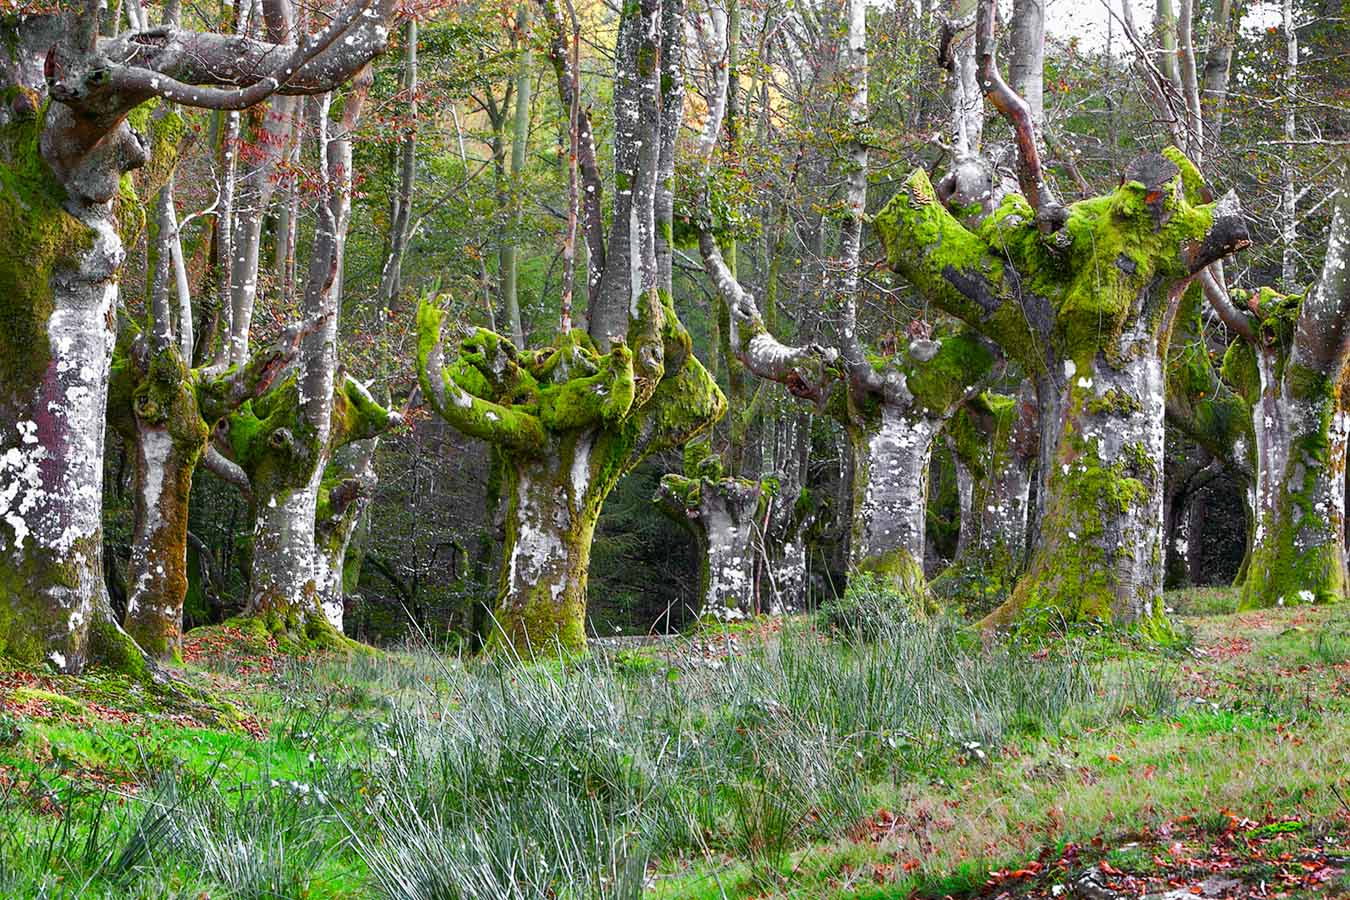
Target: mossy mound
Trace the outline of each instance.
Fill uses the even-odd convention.
[[[331,627],[326,621],[310,620],[297,628],[289,629],[264,616],[242,616],[230,619],[220,624],[193,629],[184,636],[184,661],[190,664],[196,663],[216,667],[223,663],[233,662],[253,669],[272,670],[285,657],[307,657],[331,654],[342,655],[378,655],[380,650],[346,637]]]
[[[11,669],[0,674],[0,712],[35,720],[56,720],[91,725],[97,722],[111,722],[131,725],[159,723],[181,727],[199,727],[257,735],[259,727],[254,719],[232,702],[221,697],[208,687],[184,677],[145,678],[107,671],[95,671],[76,676],[52,675]]]

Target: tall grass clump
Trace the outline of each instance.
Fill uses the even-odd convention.
[[[783,874],[793,847],[842,834],[869,811],[868,783],[884,776],[900,777],[969,744],[993,746],[1015,734],[1054,732],[1074,705],[1089,702],[1095,691],[1088,665],[1071,649],[1046,659],[975,646],[952,624],[895,616],[863,638],[855,633],[832,642],[813,632],[791,632],[747,656],[634,678],[603,657],[557,667],[526,667],[500,662],[444,670],[444,689],[396,709],[375,739],[372,783],[381,787],[367,809],[367,827],[349,818],[346,832],[382,894],[412,900],[423,898],[561,896],[619,898],[639,889],[646,859],[684,852],[731,851],[768,881]]]
[[[735,855],[765,887],[790,879],[797,848],[850,832],[879,802],[874,794],[960,757],[975,759],[1020,736],[1055,735],[1068,721],[1171,706],[1165,675],[1140,679],[1125,691],[1100,690],[1098,671],[1071,641],[1035,655],[1019,645],[985,647],[951,623],[892,610],[865,629],[824,633],[795,626],[743,655],[708,661],[696,652],[640,668],[601,654],[552,664],[447,659],[424,648],[281,667],[271,676],[270,738],[252,754],[261,765],[168,771],[115,804],[116,828],[102,825],[92,796],[61,800],[68,814],[52,823],[0,792],[0,816],[14,811],[20,824],[0,835],[0,896],[103,897],[198,895],[256,898],[343,894],[407,900],[510,900],[542,897],[629,900],[640,896],[652,864],[669,858]]]

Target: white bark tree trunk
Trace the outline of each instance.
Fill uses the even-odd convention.
[[[916,415],[883,402],[878,426],[872,434],[855,436],[854,507],[850,559],[854,569],[875,573],[891,581],[900,593],[921,600],[927,595],[923,569],[928,482],[933,440],[940,429],[943,420],[922,415]]]

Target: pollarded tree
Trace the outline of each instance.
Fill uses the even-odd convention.
[[[676,315],[670,291],[674,156],[684,102],[682,45],[683,5],[676,0],[646,0],[623,6],[616,48],[614,204],[607,239],[599,246],[599,182],[589,120],[572,104],[578,89],[558,7],[544,7],[555,36],[552,51],[564,106],[572,109],[585,202],[590,274],[587,330],[570,329],[565,306],[562,332],[553,346],[520,352],[507,339],[480,328],[462,336],[447,363],[442,338],[442,314],[425,303],[419,310],[419,374],[423,390],[439,415],[465,433],[494,443],[504,466],[507,526],[495,628],[489,644],[527,654],[584,648],[587,573],[592,536],[603,502],[620,477],[649,454],[680,445],[712,425],[725,412],[725,399],[691,350],[689,336]]]
[[[734,277],[707,221],[701,231],[700,246],[705,268],[729,307],[730,342],[737,357],[755,377],[784,384],[793,395],[811,401],[841,422],[848,434],[852,456],[853,498],[850,561],[852,568],[883,575],[899,593],[922,606],[928,594],[923,566],[928,474],[934,439],[963,398],[976,390],[996,359],[986,341],[973,334],[950,334],[935,340],[920,335],[888,356],[870,359],[857,333],[857,310],[868,171],[866,3],[850,0],[844,55],[851,135],[847,181],[847,214],[841,230],[842,265],[837,290],[843,309],[839,350],[816,345],[791,347],[781,344],[765,326],[753,296]],[[705,137],[704,159],[709,161],[725,105],[725,77],[716,89]]]
[[[984,621],[987,626],[1004,625],[1048,609],[1069,621],[1104,620],[1160,632],[1168,629],[1161,600],[1162,562],[1163,357],[1169,318],[1178,291],[1203,268],[1250,243],[1235,194],[1213,203],[1193,165],[1178,151],[1143,156],[1128,168],[1119,187],[1109,194],[1062,207],[1046,183],[1027,106],[1001,79],[993,58],[993,6],[985,0],[978,10],[977,49],[982,87],[1013,125],[1018,137],[1020,193],[1006,196],[993,214],[969,229],[939,201],[925,172],[917,171],[876,219],[892,266],[939,307],[985,333],[1035,379],[1041,426],[1040,447],[1044,516],[1030,566],[1007,602]]]
[[[374,400],[364,385],[343,372],[317,401],[308,394],[311,369],[301,369],[258,398],[245,403],[221,425],[228,456],[247,478],[253,527],[249,594],[243,615],[259,617],[270,631],[298,633],[317,640],[342,629],[341,561],[352,529],[330,520],[356,498],[357,485],[342,486],[349,478],[328,468],[335,452],[350,443],[370,440],[401,423],[401,417]]]
[[[700,615],[725,620],[744,618],[760,611],[754,577],[756,560],[763,558],[766,507],[778,487],[772,479],[756,480],[728,476],[721,458],[713,454],[707,443],[690,443],[684,452],[684,474],[668,473],[662,477],[654,501],[660,510],[690,531],[698,545],[700,556]]]
[[[1224,373],[1249,406],[1258,449],[1255,497],[1255,534],[1240,603],[1242,609],[1302,602],[1335,602],[1346,597],[1345,522],[1345,460],[1350,421],[1343,394],[1349,348],[1346,321],[1350,314],[1350,174],[1343,169],[1320,279],[1306,295],[1281,295],[1267,288],[1245,297],[1259,341],[1234,341],[1224,359]]]
[[[1334,500],[1344,467],[1344,437],[1338,433],[1340,316],[1346,310],[1342,266],[1345,238],[1338,238],[1336,224],[1344,209],[1336,208],[1320,281],[1306,295],[1319,301],[1305,312],[1305,295],[1294,293],[1298,200],[1315,186],[1310,182],[1298,193],[1295,164],[1299,49],[1292,4],[1284,4],[1285,69],[1282,77],[1285,149],[1281,173],[1280,218],[1283,286],[1230,291],[1221,267],[1215,266],[1201,276],[1205,297],[1234,338],[1224,358],[1222,377],[1239,395],[1211,391],[1204,402],[1191,403],[1181,383],[1168,402],[1187,406],[1168,418],[1246,478],[1251,525],[1240,604],[1243,608],[1339,599],[1345,592],[1343,516],[1344,499]],[[1138,69],[1161,120],[1170,124],[1174,139],[1199,161],[1205,134],[1221,128],[1232,50],[1220,41],[1205,64],[1203,99],[1197,77],[1197,54],[1192,35],[1193,4],[1185,2],[1177,20],[1163,29],[1164,42],[1175,37],[1175,61],[1161,71],[1142,64]],[[1327,199],[1339,204],[1345,196],[1344,164],[1327,166],[1336,185]],[[1192,381],[1202,383],[1213,378],[1193,356],[1188,366]],[[1229,3],[1211,10],[1221,31],[1232,11]],[[1234,415],[1232,409],[1246,407],[1246,416]],[[1326,416],[1326,429],[1315,416]]]
[[[9,19],[3,69],[5,103],[0,119],[0,228],[7,250],[0,282],[0,497],[0,652],[27,663],[47,660],[60,671],[79,672],[92,657],[120,665],[140,658],[140,651],[113,621],[102,575],[101,520],[103,431],[117,297],[117,280],[125,255],[123,233],[144,215],[123,176],[146,164],[154,148],[130,125],[129,113],[156,97],[179,104],[220,109],[243,109],[276,94],[319,93],[342,83],[383,48],[396,4],[379,0],[341,8],[320,32],[284,43],[160,26],[101,38],[99,5],[81,4]]]

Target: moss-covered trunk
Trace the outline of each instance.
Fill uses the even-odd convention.
[[[762,517],[768,495],[762,483],[741,478],[723,477],[720,464],[715,458],[702,462],[706,474],[698,475],[690,461],[690,453],[686,450],[686,476],[668,474],[662,478],[656,499],[661,509],[694,535],[700,554],[700,615],[723,620],[739,619],[762,611],[755,576],[757,563],[762,556]]]
[[[854,456],[854,505],[849,559],[853,569],[877,574],[887,579],[901,595],[922,603],[927,595],[927,584],[923,569],[927,496],[932,443],[942,421],[923,415],[913,415],[889,403],[882,402],[875,428],[868,430],[855,426],[849,430]]]
[[[587,583],[591,545],[603,498],[596,499],[591,492],[590,471],[593,435],[582,433],[574,440],[558,441],[550,454],[509,458],[504,488],[507,502],[504,560],[489,647],[511,646],[525,658],[554,652],[556,646],[572,653],[586,648],[585,620]]]
[[[969,400],[948,426],[947,435],[957,463],[958,478],[970,485],[958,484],[962,494],[969,490],[969,500],[962,499],[961,529],[957,555],[952,564],[932,584],[938,597],[971,601],[984,610],[1006,598],[1026,566],[1032,480],[1037,458],[1037,408],[1029,383],[1016,398],[986,393]]]
[[[1240,608],[1247,609],[1297,603],[1330,602],[1345,597],[1344,474],[1347,429],[1350,425],[1344,407],[1343,372],[1337,363],[1324,364],[1311,360],[1314,335],[1300,333],[1296,325],[1305,314],[1304,305],[1311,303],[1310,315],[1326,307],[1326,299],[1315,292],[1306,295],[1286,295],[1265,287],[1243,298],[1253,314],[1253,340],[1233,342],[1224,357],[1223,375],[1245,402],[1251,420],[1253,478],[1249,490],[1249,546],[1240,575]],[[1322,338],[1325,328],[1316,328],[1316,338]]]
[[[127,574],[128,592],[124,629],[149,653],[163,660],[181,660],[183,606],[187,591],[187,539],[188,505],[193,473],[206,441],[204,428],[201,442],[194,445],[176,441],[165,428],[143,428],[134,450],[136,457],[134,517],[135,525]]]
[[[161,340],[158,351],[149,347],[158,337],[140,332],[132,323],[125,323],[111,374],[108,421],[121,437],[131,457],[134,471],[133,532],[127,576],[128,585],[125,630],[151,655],[163,661],[180,660],[183,607],[187,590],[187,536],[188,508],[193,472],[207,445],[209,430],[199,409],[198,386],[174,342]]]
[[[1041,421],[1039,535],[1028,571],[1007,603],[984,621],[985,626],[1008,624],[1027,616],[1068,621],[1102,620],[1154,632],[1166,630],[1161,599],[1164,381],[1162,360],[1179,291],[1206,267],[1251,242],[1237,197],[1231,192],[1215,202],[1193,165],[1177,150],[1141,156],[1124,171],[1120,186],[1109,194],[1062,207],[1033,190],[1034,203],[1010,193],[993,213],[969,229],[939,202],[924,172],[912,174],[906,189],[875,217],[891,262],[935,304],[990,336],[1035,379]]]
[[[343,629],[345,594],[352,585],[348,577],[348,556],[354,534],[374,491],[376,480],[373,464],[378,437],[352,443],[338,452],[329,465],[320,488],[316,518],[315,545],[316,585],[321,606],[329,622],[338,632]]]
[[[1253,422],[1257,432],[1258,462],[1256,524],[1251,556],[1239,606],[1245,609],[1297,603],[1334,602],[1346,596],[1345,519],[1345,457],[1350,418],[1345,411],[1341,383],[1289,360],[1282,379],[1275,380],[1261,367],[1262,402],[1254,411]]]
[[[1124,337],[1121,345],[1130,349],[1112,361],[1099,352],[1089,366],[1063,361],[1063,377],[1055,379],[1060,394],[1049,407],[1063,410],[1050,431],[1042,427],[1042,441],[1053,434],[1051,466],[1044,481],[1046,496],[1040,538],[1025,575],[1008,601],[986,619],[984,625],[1002,625],[1029,618],[1045,617],[1048,623],[1094,621],[1133,626],[1158,635],[1169,630],[1161,599],[1163,568],[1163,517],[1164,391],[1162,362],[1146,336]]]
[[[125,251],[110,205],[67,203],[67,192],[38,153],[41,113],[36,119],[6,124],[0,142],[0,241],[5,247],[0,267],[0,654],[27,666],[45,662],[61,672],[80,672],[97,650],[97,638],[103,632],[131,658],[134,647],[113,621],[103,579],[101,518],[103,474],[104,422],[118,292],[116,276]]]

